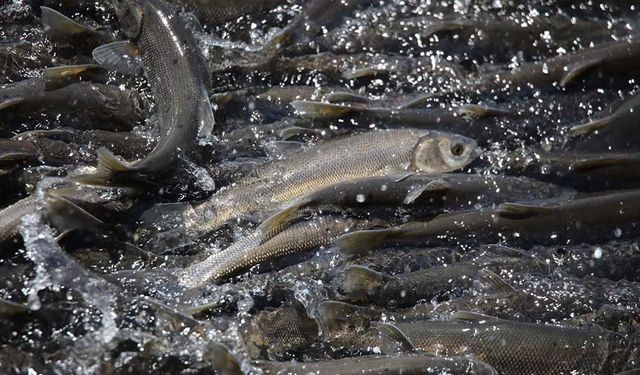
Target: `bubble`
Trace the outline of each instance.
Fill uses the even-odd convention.
[[[596,247],[593,254],[593,258],[598,259],[600,259],[602,257],[603,253],[603,249],[600,247]]]
[[[364,194],[357,194],[356,199],[357,202],[360,203],[364,203],[366,200],[366,198]]]
[[[614,235],[616,238],[620,238],[622,236],[623,232],[621,228],[616,228],[614,231]]]

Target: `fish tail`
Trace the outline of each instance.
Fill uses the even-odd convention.
[[[47,30],[50,32],[54,32],[58,34],[70,36],[82,33],[95,33],[94,30],[73,20],[57,11],[45,6],[41,6],[42,22]]]
[[[98,164],[95,174],[80,176],[76,179],[82,183],[94,185],[107,185],[114,180],[114,177],[120,173],[130,171],[131,167],[125,162],[121,160],[110,151],[105,148],[101,148],[97,151],[98,159]]]
[[[363,254],[374,248],[384,241],[391,233],[391,231],[383,229],[371,230],[358,231],[342,235],[334,241],[334,245],[345,252],[353,254]]]
[[[380,287],[387,276],[383,274],[362,266],[353,265],[347,268],[345,272],[344,293],[350,297],[366,299],[367,296],[374,294],[376,290]]]

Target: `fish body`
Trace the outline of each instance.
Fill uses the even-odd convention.
[[[301,304],[297,302],[290,306],[284,306],[271,311],[262,311],[255,316],[243,332],[250,354],[252,358],[284,358],[289,353],[294,353],[303,351],[312,345],[318,338],[319,332],[317,323],[309,317]]]
[[[256,365],[266,374],[289,374],[342,375],[375,374],[399,375],[418,374],[449,374],[453,375],[466,374],[488,375],[497,373],[490,365],[468,357],[440,357],[427,354],[407,354],[395,356],[366,356],[346,358],[334,360],[325,360],[317,362],[281,362],[257,361]]]
[[[224,280],[245,270],[257,264],[274,260],[281,257],[290,256],[328,245],[336,238],[347,231],[356,227],[356,222],[352,220],[329,217],[321,217],[320,219],[301,222],[284,229],[277,229],[275,235],[268,234],[265,241],[260,232],[240,241],[200,262],[188,267],[182,271],[178,278],[181,285],[188,288],[193,288],[204,284],[210,280]]]
[[[456,318],[449,321],[426,321],[407,323],[398,323],[394,325],[419,349],[439,355],[471,355],[491,365],[501,374],[556,374],[560,373],[601,374],[612,374],[619,370],[626,359],[625,355],[629,349],[624,339],[612,332],[601,329],[587,329],[567,328],[514,322],[472,313],[457,313]]]
[[[213,209],[222,213],[206,224],[210,229],[214,229],[230,218],[224,212],[233,210],[237,214],[272,208],[278,204],[298,197],[308,192],[349,179],[380,175],[393,170],[409,172],[415,170],[431,173],[445,172],[462,167],[477,157],[475,141],[465,137],[443,133],[406,129],[402,130],[371,132],[324,143],[293,155],[282,161],[268,164],[256,171],[256,176],[240,183],[235,187],[224,189],[211,200],[194,209],[204,211]],[[447,160],[452,145],[458,145],[465,150],[455,160]]]
[[[281,4],[286,3],[286,0],[178,0],[174,2],[184,7],[189,10],[193,11],[197,18],[206,25],[217,26],[223,23],[235,20],[241,16],[265,12],[276,7]]]
[[[539,62],[531,63],[511,72],[499,73],[491,79],[491,83],[483,83],[477,88],[487,89],[505,86],[525,88],[531,85],[537,87],[548,85],[557,84],[562,87],[568,85],[592,70],[600,68],[610,71],[622,71],[632,69],[640,59],[640,41],[636,39],[608,43],[570,53]]]
[[[161,0],[147,0],[139,4],[126,2],[117,6],[121,21],[127,28],[129,35],[135,35],[134,41],[139,48],[144,72],[148,80],[157,109],[157,121],[161,135],[154,149],[142,159],[129,163],[120,160],[106,150],[100,153],[98,167],[96,173],[88,178],[88,182],[99,184],[126,184],[161,180],[172,172],[181,155],[188,155],[196,144],[199,135],[208,136],[208,130],[213,124],[213,113],[207,95],[208,78],[205,76],[204,61],[193,36],[186,28],[174,7]]]
[[[344,181],[325,188],[316,190],[289,203],[284,210],[297,210],[307,207],[320,207],[329,206],[345,208],[370,209],[381,207],[396,209],[403,207],[430,212],[447,211],[475,207],[490,206],[504,202],[557,197],[569,192],[547,183],[542,183],[532,179],[516,177],[457,174],[443,174],[434,176],[418,174],[408,175],[393,175],[369,177]]]
[[[346,180],[386,174],[390,171],[420,171],[426,173],[440,173],[462,168],[475,159],[479,153],[475,141],[463,136],[440,132],[410,129],[400,129],[385,131],[374,131],[340,139],[328,141],[287,156],[283,160],[275,161],[257,169],[253,176],[240,181],[236,184],[222,189],[209,200],[192,207],[183,207],[165,214],[156,214],[151,210],[142,224],[146,227],[167,228],[177,231],[180,237],[185,237],[185,230],[198,236],[216,229],[232,218],[247,214],[273,209],[286,202],[299,197],[308,192]]]
[[[414,244],[418,242],[437,243],[466,239],[488,241],[506,241],[522,243],[563,243],[568,240],[574,241],[583,240],[591,241],[604,238],[613,238],[615,225],[637,222],[640,205],[640,192],[636,190],[614,192],[606,192],[576,199],[543,201],[533,204],[503,203],[495,209],[472,210],[439,215],[426,222],[412,222],[393,228],[350,233],[337,240],[337,245],[349,251],[360,251],[384,244]],[[611,232],[603,232],[606,228]]]
[[[476,261],[463,261],[450,264],[392,276],[371,270],[361,266],[349,266],[345,272],[344,282],[340,287],[348,300],[372,302],[382,306],[397,306],[404,307],[411,306],[422,300],[429,300],[465,290],[471,287],[479,272],[485,268],[497,270],[506,268],[511,269],[536,269],[540,266],[533,261],[518,257],[490,257],[481,258]]]
[[[141,99],[135,92],[121,89],[115,86],[86,82],[80,82],[68,85],[53,91],[47,90],[47,80],[40,78],[34,78],[5,85],[0,87],[0,113],[10,117],[15,114],[35,114],[42,112],[53,114],[60,113],[82,113],[92,118],[105,119],[118,124],[124,128],[130,128],[139,118],[143,110],[143,105]]]

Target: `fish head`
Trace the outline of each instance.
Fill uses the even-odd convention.
[[[140,33],[142,25],[143,9],[143,0],[111,0],[122,29],[128,38],[132,39],[136,39]]]
[[[414,148],[412,158],[411,168],[417,171],[427,173],[441,173],[450,172],[464,167],[468,165],[480,155],[480,150],[475,140],[461,135],[450,133],[431,131],[420,137]]]

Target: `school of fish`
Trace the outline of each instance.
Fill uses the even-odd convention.
[[[0,3],[0,321],[0,373],[58,374],[189,373],[248,374],[640,374],[640,128],[640,33],[637,4],[622,0],[479,0],[440,2],[425,0],[10,0]]]

